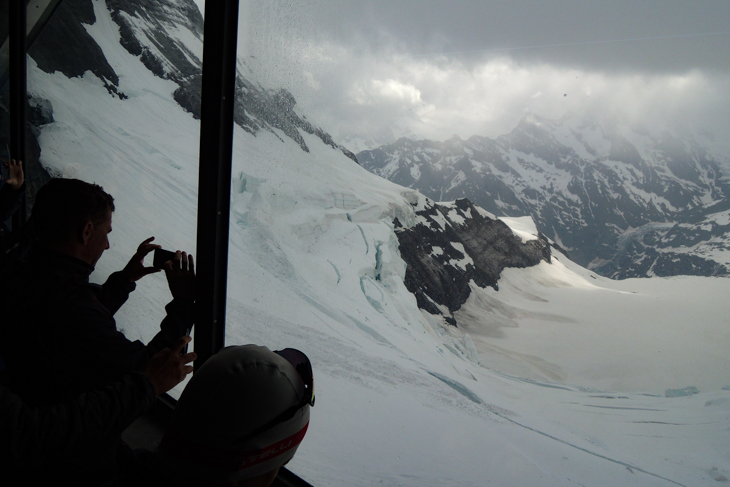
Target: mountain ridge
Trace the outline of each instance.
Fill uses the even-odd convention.
[[[199,120],[202,75],[203,18],[193,0],[103,0],[119,29],[120,43],[129,53],[137,57],[155,76],[173,81],[179,86],[173,93],[173,98],[187,111]],[[127,95],[119,90],[119,78],[114,69],[104,57],[101,48],[83,27],[96,22],[92,0],[66,0],[60,6],[29,53],[44,72],[51,73],[59,70],[69,77],[79,77],[89,70],[101,80],[110,93],[123,99]],[[236,99],[234,107],[234,122],[252,134],[265,130],[275,134],[278,129],[286,136],[294,139],[305,152],[309,150],[298,129],[316,136],[326,144],[356,161],[353,153],[337,143],[321,128],[313,125],[295,112],[296,99],[285,89],[267,89],[242,74],[243,64],[239,61],[236,78]],[[61,50],[55,49],[58,44],[71,47]],[[182,34],[180,27],[184,28],[190,35]]]
[[[466,140],[454,136],[442,142],[401,138],[392,144],[356,154],[360,163],[372,172],[404,186],[417,189],[436,201],[449,201],[465,197],[498,216],[531,216],[542,233],[568,250],[576,262],[604,275],[615,278],[660,276],[680,274],[709,275],[727,275],[730,261],[730,230],[725,224],[706,222],[712,208],[725,210],[730,187],[718,161],[690,135],[672,133],[667,130],[656,133],[623,125],[611,119],[600,120],[569,115],[557,120],[549,120],[532,114],[524,116],[511,132],[494,138],[475,135]],[[692,252],[672,245],[671,231],[694,243]],[[641,229],[632,247],[621,247],[618,242],[635,229]],[[720,252],[715,242],[718,238],[729,241]],[[656,223],[674,223],[670,227],[645,227]],[[712,225],[712,230],[702,229],[701,225]]]

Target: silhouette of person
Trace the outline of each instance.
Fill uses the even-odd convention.
[[[109,235],[112,231],[113,198],[100,187],[79,180],[53,179],[38,192],[32,216],[38,241],[20,265],[0,276],[0,299],[5,313],[0,324],[0,355],[4,359],[9,388],[30,404],[44,404],[106,385],[129,372],[143,370],[150,357],[188,333],[192,326],[195,291],[195,277],[193,257],[179,251],[165,269],[173,300],[166,306],[167,316],[161,323],[159,333],[147,344],[127,339],[117,328],[113,315],[126,301],[140,278],[160,270],[143,264],[145,256],[159,246],[152,243],[153,237],[143,241],[124,269],[113,273],[102,286],[89,283],[89,276],[105,250],[109,248]]]
[[[184,252],[177,252],[174,259],[165,264],[165,271],[173,299],[166,307],[167,315],[160,325],[160,330],[146,345],[138,340],[132,341],[117,329],[113,315],[126,301],[140,278],[160,270],[143,265],[145,256],[159,246],[152,243],[153,237],[144,240],[123,270],[111,274],[103,285],[90,284],[89,277],[98,261],[108,247],[115,201],[100,186],[73,179],[53,179],[37,192],[32,218],[37,240],[22,262],[0,276],[0,300],[4,314],[0,323],[0,366],[4,385],[30,406],[44,406],[74,399],[82,393],[108,386],[130,373],[143,371],[152,356],[188,334],[193,325],[195,290],[194,260]],[[115,475],[118,437],[105,445],[83,446],[73,454],[84,459],[88,468],[86,478],[77,477],[77,484],[98,483]]]

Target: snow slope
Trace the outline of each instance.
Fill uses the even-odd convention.
[[[503,272],[498,293],[491,288],[477,289],[456,316],[479,350],[482,365],[524,377],[610,390],[662,393],[667,389],[695,386],[702,390],[717,390],[728,384],[730,367],[727,345],[730,338],[730,321],[724,301],[730,292],[730,282],[723,278],[676,277],[669,279],[635,279],[612,281],[580,268],[553,250],[553,265],[543,263],[531,269],[507,269]]]
[[[720,390],[728,378],[726,301],[728,280],[704,278],[615,282],[595,278],[560,256],[554,264],[505,272],[499,290],[474,294],[487,303],[470,302],[464,309],[476,315],[470,326],[457,330],[422,312],[403,284],[405,268],[392,227],[393,216],[406,225],[414,223],[413,203],[423,202],[422,195],[374,176],[313,135],[300,132],[311,152],[305,153],[291,138],[264,131],[255,136],[235,127],[227,344],[260,343],[274,349],[289,346],[303,349],[314,362],[318,398],[308,435],[289,468],[316,485],[613,486],[715,485],[730,476],[730,390]],[[156,78],[118,43],[118,30],[100,0],[94,0],[97,22],[87,27],[120,77],[120,88],[129,99],[113,98],[93,75],[72,79],[29,67],[29,91],[53,103],[55,123],[44,127],[40,136],[42,162],[55,174],[98,182],[116,197],[111,249],[102,258],[93,277],[99,281],[122,266],[141,240],[153,234],[165,248],[195,249],[198,122],[171,100],[176,84]],[[146,277],[116,319],[129,338],[151,339],[169,296],[163,275]],[[693,385],[701,390],[695,396],[664,398],[663,389]],[[521,236],[529,233],[530,225],[519,219]],[[512,328],[493,326],[499,318]],[[658,359],[658,349],[674,356]]]

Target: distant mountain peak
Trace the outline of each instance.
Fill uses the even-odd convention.
[[[417,189],[436,201],[453,200],[465,197],[498,216],[531,216],[542,233],[571,250],[571,257],[578,263],[611,277],[639,277],[680,274],[725,275],[730,265],[730,223],[718,218],[703,221],[715,212],[717,201],[728,201],[730,185],[719,162],[692,134],[667,128],[660,130],[635,129],[612,116],[568,115],[555,121],[527,112],[511,132],[492,139],[475,135],[466,141],[453,137],[443,142],[423,140],[409,142],[407,153],[397,150],[395,145],[382,146],[376,151],[362,151],[356,156],[365,168],[403,186]],[[621,245],[626,233],[642,230],[631,246]],[[672,231],[665,225],[651,225],[668,221],[679,222]]]

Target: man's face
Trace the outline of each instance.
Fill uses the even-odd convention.
[[[111,211],[108,211],[105,220],[93,225],[90,234],[87,244],[87,253],[88,257],[87,262],[94,267],[105,250],[110,248],[109,244],[108,235],[112,230],[112,216]]]

